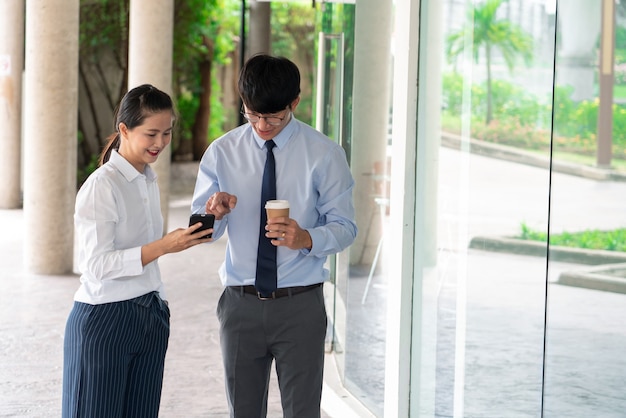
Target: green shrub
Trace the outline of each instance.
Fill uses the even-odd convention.
[[[602,250],[626,252],[626,229],[618,229],[609,231],[588,230],[577,232],[565,232],[550,235],[550,245],[598,250]],[[521,234],[516,238],[527,240],[546,242],[547,233],[542,231],[534,230],[523,223],[521,225]]]
[[[493,110],[493,120],[489,125],[485,125],[482,117],[486,110],[486,89],[484,84],[475,84],[471,86],[471,133],[473,137],[486,141],[534,150],[549,150],[551,145],[556,152],[593,156],[597,153],[597,131],[599,100],[591,100],[576,102],[571,99],[573,88],[568,86],[556,86],[554,92],[554,109],[551,104],[553,97],[537,97],[517,86],[505,81],[497,80],[492,84]],[[446,73],[443,78],[443,95],[445,104],[442,119],[443,128],[458,134],[461,124],[454,120],[460,120],[463,113],[463,99],[464,79],[459,73]],[[626,160],[626,105],[617,104],[613,105],[613,119],[612,152],[614,158]]]
[[[549,130],[541,129],[537,129],[530,125],[521,123],[518,119],[511,117],[503,120],[495,119],[488,125],[484,125],[484,123],[477,123],[472,125],[471,131],[474,138],[490,142],[513,146],[525,149],[545,150],[549,150],[550,146],[550,134]]]

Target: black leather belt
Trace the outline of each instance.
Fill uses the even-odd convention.
[[[239,290],[245,293],[255,295],[260,300],[269,300],[281,298],[287,296],[291,296],[309,291],[321,286],[323,283],[317,283],[312,285],[306,286],[300,286],[283,288],[279,288],[274,291],[270,295],[266,296],[261,295],[253,285],[241,286],[232,286],[233,289]]]

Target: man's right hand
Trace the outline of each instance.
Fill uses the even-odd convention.
[[[210,197],[206,203],[205,208],[206,213],[215,215],[216,220],[220,220],[232,210],[236,206],[237,202],[237,197],[228,193],[224,192],[216,192]]]

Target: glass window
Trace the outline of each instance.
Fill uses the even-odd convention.
[[[422,0],[419,4],[419,44],[415,160],[405,174],[415,185],[402,204],[414,203],[413,290],[412,321],[399,335],[410,335],[410,416],[489,416],[620,417],[626,409],[626,396],[621,389],[626,378],[623,350],[626,340],[622,318],[626,311],[626,202],[626,130],[626,48],[625,7],[613,0],[561,2],[546,0],[471,1],[459,0]],[[395,159],[405,156],[381,150],[394,140],[393,131],[379,141],[366,142],[358,135],[347,135],[344,145],[352,161],[368,161],[367,169],[353,164],[353,173],[361,187],[358,194],[359,225],[362,242],[338,257],[333,302],[334,348],[346,387],[377,416],[384,416],[388,301],[399,278],[389,277],[391,255],[404,250],[388,232],[395,212],[389,194]],[[348,116],[360,102],[350,94],[343,99]],[[352,77],[359,73],[356,67],[345,72]]]
[[[626,115],[622,71],[626,48],[621,5],[611,0],[563,2],[547,1],[430,1],[421,1],[416,180],[414,306],[412,345],[411,416],[490,416],[619,417],[626,411],[626,396],[621,389],[626,378],[623,350],[626,336],[621,319],[626,312],[624,204],[626,156],[621,126]]]
[[[626,410],[626,395],[620,388],[626,380],[626,361],[622,355],[626,337],[626,332],[621,319],[626,313],[625,258],[626,205],[622,197],[626,191],[624,179],[624,149],[626,138],[622,127],[626,119],[623,68],[626,61],[625,27],[623,20],[624,6],[612,1],[582,1],[579,5],[563,1],[558,3],[558,22],[559,48],[556,55],[556,73],[553,144],[553,170],[551,191],[549,283],[548,287],[544,395],[544,415],[548,417],[567,416],[620,417]]]
[[[416,175],[415,286],[420,286],[420,299],[413,302],[416,308],[413,341],[414,379],[421,383],[412,387],[411,416],[491,416],[506,417],[537,416],[541,412],[547,261],[547,243],[538,243],[531,254],[519,244],[519,236],[527,227],[544,233],[548,231],[550,192],[550,157],[555,29],[554,18],[539,1],[421,1],[417,154]]]

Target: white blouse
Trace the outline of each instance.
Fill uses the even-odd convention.
[[[74,300],[90,304],[100,304],[131,299],[158,290],[162,299],[166,300],[157,259],[143,267],[141,260],[141,247],[162,237],[163,229],[163,220],[160,208],[160,196],[155,172],[147,165],[144,173],[138,172],[129,162],[113,150],[109,161],[90,175],[77,193],[74,218],[79,254],[78,266],[81,273],[81,285],[75,295]]]

